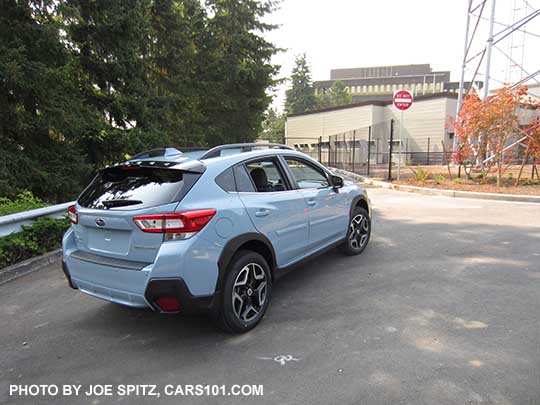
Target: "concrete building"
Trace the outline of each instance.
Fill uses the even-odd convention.
[[[429,64],[415,64],[411,65],[382,66],[341,69],[332,69],[330,73],[330,80],[314,81],[314,87],[317,94],[324,93],[338,80],[342,81],[351,94],[354,102],[372,101],[376,100],[385,101],[391,100],[394,92],[399,89],[409,90],[416,96],[447,92],[457,93],[459,89],[459,82],[450,82],[450,71],[434,71]],[[482,82],[476,82],[478,89],[482,86]],[[468,88],[470,82],[465,84]]]
[[[312,154],[319,149],[320,141],[324,148],[334,135],[348,133],[347,140],[353,139],[366,145],[369,140],[378,152],[385,154],[388,150],[390,119],[394,120],[394,146],[399,147],[400,111],[393,106],[392,101],[367,101],[365,102],[288,115],[286,123],[285,136],[286,144]],[[450,92],[420,96],[416,97],[411,108],[404,113],[403,132],[401,140],[403,151],[410,152],[409,157],[416,153],[437,152],[443,152],[442,141],[449,150],[453,142],[453,132],[448,126],[449,117],[455,117],[457,102],[457,94]]]

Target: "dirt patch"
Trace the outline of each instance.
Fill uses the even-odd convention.
[[[472,173],[469,180],[462,171],[461,178],[458,178],[457,168],[451,167],[452,180],[446,166],[423,166],[421,167],[409,167],[402,169],[400,181],[395,180],[391,183],[398,184],[440,189],[467,191],[506,194],[531,195],[540,195],[540,180],[535,177],[533,180],[523,174],[531,174],[531,168],[526,166],[524,171],[519,185],[515,188],[515,180],[519,171],[519,167],[509,167],[506,171],[500,188],[496,184],[496,176],[491,174],[484,178],[478,173]],[[418,176],[423,172],[427,172],[428,176]]]
[[[394,184],[410,185],[414,186],[432,188],[454,190],[508,194],[529,195],[540,195],[540,181],[538,184],[522,185],[514,188],[513,182],[505,181],[501,187],[497,187],[496,184],[486,183],[481,183],[477,181],[464,179],[450,180],[445,178],[444,180],[437,180],[429,179],[425,181],[421,181],[413,179],[403,179],[399,181],[393,181]]]

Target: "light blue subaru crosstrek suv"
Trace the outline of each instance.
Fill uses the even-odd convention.
[[[101,170],[68,211],[71,227],[63,237],[63,270],[71,287],[94,297],[133,307],[148,307],[160,312],[169,313],[207,310],[223,329],[235,333],[245,332],[256,326],[267,310],[274,280],[288,267],[338,245],[348,255],[357,255],[367,247],[371,230],[371,210],[366,191],[355,183],[344,180],[310,157],[281,144],[256,144],[221,145],[210,150],[183,153],[173,148],[157,149],[142,153],[127,161]]]

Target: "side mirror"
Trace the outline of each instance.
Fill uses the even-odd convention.
[[[337,189],[343,187],[344,183],[343,182],[343,178],[335,175],[331,175],[331,184],[334,189]]]

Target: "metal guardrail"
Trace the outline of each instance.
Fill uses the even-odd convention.
[[[0,216],[0,237],[6,236],[10,234],[22,231],[22,225],[29,225],[38,218],[42,217],[61,218],[67,214],[67,208],[76,202],[68,202],[61,204],[55,205],[12,214],[3,216]]]

